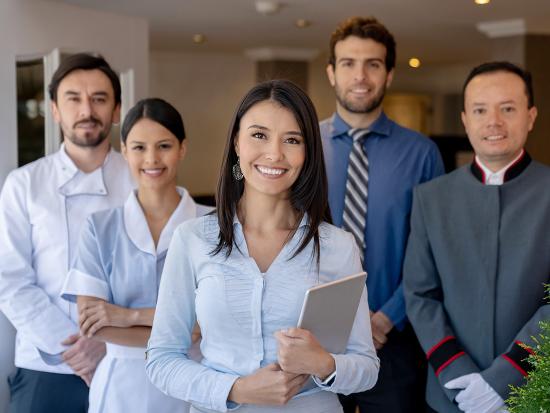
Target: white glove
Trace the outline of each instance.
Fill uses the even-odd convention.
[[[449,389],[462,389],[454,399],[458,404],[459,409],[467,413],[482,413],[505,412],[506,407],[504,401],[500,396],[483,378],[480,373],[474,373],[462,376],[445,383],[445,387]]]

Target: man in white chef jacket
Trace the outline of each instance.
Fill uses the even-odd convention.
[[[121,89],[117,75],[103,58],[84,54],[76,54],[65,59],[53,76],[49,89],[55,121],[59,124],[63,135],[63,144],[59,151],[13,171],[8,176],[0,194],[0,309],[16,328],[15,363],[17,370],[8,378],[11,394],[10,411],[15,413],[86,412],[88,403],[88,387],[96,366],[105,353],[104,344],[79,335],[77,307],[60,298],[59,294],[77,244],[81,226],[88,215],[96,211],[122,205],[132,187],[132,182],[123,157],[110,147],[108,138],[112,124],[119,122]]]

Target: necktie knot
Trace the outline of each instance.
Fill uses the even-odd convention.
[[[363,139],[367,136],[370,131],[369,129],[365,128],[353,128],[348,130],[348,135],[352,138],[354,143],[359,141]]]

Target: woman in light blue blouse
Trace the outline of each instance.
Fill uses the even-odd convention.
[[[250,90],[237,109],[230,127],[218,185],[216,213],[184,223],[175,231],[164,269],[148,351],[147,372],[151,380],[165,393],[192,403],[191,412],[225,411],[237,409],[241,412],[342,412],[336,393],[360,392],[371,388],[376,382],[379,365],[372,341],[366,290],[362,297],[345,354],[331,354],[325,351],[313,335],[305,330],[296,328],[305,292],[309,287],[362,271],[358,250],[351,235],[331,225],[327,201],[327,185],[317,117],[311,101],[303,91],[289,81],[278,80],[261,83]],[[196,319],[201,327],[203,360],[199,364],[188,357]]]
[[[177,168],[186,151],[184,126],[181,117],[175,108],[161,99],[146,99],[137,103],[127,114],[122,129],[122,151],[139,189],[131,193],[123,207],[93,214],[84,226],[75,259],[62,291],[64,299],[78,302],[80,333],[107,343],[107,353],[98,366],[91,383],[89,412],[132,412],[183,413],[189,410],[187,403],[163,394],[149,382],[145,372],[145,346],[150,333],[157,299],[158,287],[167,249],[175,229],[181,222],[206,213],[205,208],[197,205],[184,188],[176,186]]]

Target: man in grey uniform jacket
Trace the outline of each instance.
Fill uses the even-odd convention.
[[[472,70],[464,85],[464,109],[461,117],[476,156],[472,164],[415,188],[411,220],[411,230],[404,266],[404,289],[408,315],[431,366],[428,373],[427,400],[430,407],[440,412],[493,412],[504,411],[511,385],[522,385],[530,367],[525,360],[531,350],[522,345],[532,345],[532,336],[539,334],[539,320],[550,318],[550,306],[544,302],[544,284],[550,281],[550,168],[531,160],[524,148],[528,133],[532,128],[537,114],[529,73],[508,62],[494,62],[481,65]]]

